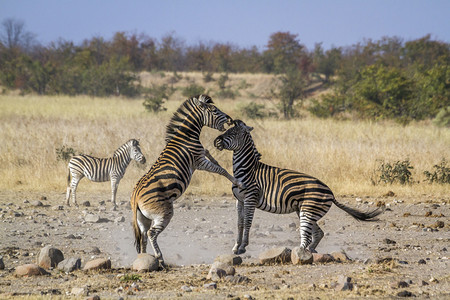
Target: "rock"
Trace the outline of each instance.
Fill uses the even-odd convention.
[[[249,282],[249,278],[245,276],[237,275],[227,275],[229,276],[225,276],[224,280],[227,282],[233,283],[234,284],[238,284],[245,283]]]
[[[405,288],[409,286],[409,284],[407,282],[403,281],[397,281],[399,282],[395,282],[391,284],[391,288],[395,289],[400,288]]]
[[[386,237],[383,241],[385,242],[383,243],[390,244],[394,244],[395,246],[396,242],[395,241],[387,238]]]
[[[90,207],[90,202],[88,201],[84,201],[84,203],[83,201],[81,205],[86,207]]]
[[[110,259],[107,259],[99,258],[87,262],[84,267],[83,270],[88,270],[107,269],[111,269],[111,263]]]
[[[159,262],[153,255],[146,253],[139,253],[136,260],[133,262],[132,269],[139,272],[156,271],[159,269]]]
[[[202,286],[206,289],[217,289],[217,284],[214,282],[212,283],[205,284]]]
[[[207,276],[207,279],[215,281],[217,281],[226,276],[227,275],[225,270],[218,268],[214,268],[212,267],[209,272]]]
[[[101,253],[100,249],[98,247],[94,246],[91,251],[92,254],[96,254],[97,255]]]
[[[418,264],[426,264],[426,261],[424,259],[420,259],[418,262]]]
[[[341,262],[351,261],[351,259],[347,256],[345,252],[334,252],[332,253],[331,254],[331,255],[336,261]]]
[[[58,249],[53,247],[53,246],[48,245],[41,249],[38,256],[37,260],[37,264],[41,267],[47,269],[57,267],[58,263],[64,260],[64,256],[62,252]]]
[[[89,223],[99,223],[100,221],[100,217],[98,215],[90,214],[90,213],[85,216],[85,221]]]
[[[100,296],[96,295],[89,297],[85,300],[100,300]]]
[[[81,259],[79,258],[69,258],[62,261],[57,265],[57,269],[63,271],[67,273],[71,272],[75,270],[81,269]]]
[[[28,276],[43,275],[47,275],[51,274],[49,273],[44,269],[35,264],[26,264],[24,265],[23,265],[16,267],[15,272],[16,275],[21,276]]]
[[[114,223],[120,223],[125,221],[125,217],[124,216],[120,216],[114,219]]]
[[[291,255],[291,260],[294,265],[301,264],[301,265],[308,264],[312,264],[313,260],[313,256],[310,251],[304,249],[299,247],[295,247],[292,252]]]
[[[278,247],[276,248],[272,248],[265,251],[259,254],[259,259],[262,264],[279,263],[287,263],[291,262],[291,254],[292,250],[288,248],[284,247]]]
[[[438,283],[440,282],[436,279],[437,278],[431,277],[429,281],[429,282],[434,283]]]
[[[353,289],[353,285],[351,282],[351,278],[343,275],[340,275],[338,278],[337,285],[335,286],[335,290],[340,291],[352,290]]]
[[[64,210],[64,207],[61,205],[55,205],[57,206],[53,206],[51,209],[56,211],[59,210]]]
[[[43,203],[41,201],[37,200],[33,201],[32,200],[31,205],[37,207],[42,207],[43,205]]]
[[[217,261],[224,263],[226,263],[232,266],[240,265],[242,263],[242,259],[239,255],[229,254],[224,254],[216,257],[214,261],[216,262]]]
[[[329,254],[312,253],[313,258],[313,262],[316,263],[327,263],[335,261],[334,257]]]
[[[5,266],[3,260],[3,256],[0,256],[0,270],[4,270],[5,268]]]
[[[81,288],[79,287],[74,287],[73,289],[72,287],[71,294],[78,296],[84,295],[85,297],[88,293],[88,290],[86,288],[82,287]]]
[[[185,292],[192,292],[192,288],[186,285],[184,285],[180,288]]]
[[[415,296],[410,292],[405,290],[404,291],[398,292],[397,295],[399,297],[411,297]]]

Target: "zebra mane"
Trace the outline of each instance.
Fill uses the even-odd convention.
[[[178,131],[180,127],[186,119],[192,112],[192,106],[196,105],[193,102],[197,100],[203,103],[213,104],[212,100],[209,96],[205,95],[197,95],[186,100],[181,104],[179,108],[175,111],[166,128],[166,135],[165,140],[167,144],[175,135]]]
[[[139,141],[135,139],[131,139],[126,142],[126,143],[122,145],[117,149],[114,152],[113,157],[118,156],[128,148],[131,146],[137,146],[139,145]]]

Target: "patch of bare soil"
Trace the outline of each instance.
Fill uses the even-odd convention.
[[[250,279],[242,284],[219,280],[215,289],[204,286],[212,281],[205,278],[215,257],[221,254],[230,254],[235,238],[237,220],[234,201],[230,197],[206,198],[187,196],[176,202],[175,216],[158,240],[166,261],[170,266],[167,270],[148,273],[136,273],[130,269],[136,253],[131,225],[131,210],[128,203],[129,195],[120,194],[118,199],[122,201],[117,211],[112,211],[110,202],[103,203],[110,195],[78,193],[79,202],[89,201],[91,206],[67,207],[63,205],[64,193],[37,194],[0,192],[0,252],[6,269],[0,271],[0,298],[12,298],[23,296],[34,298],[53,296],[58,297],[84,297],[98,295],[101,299],[138,298],[164,299],[180,297],[194,299],[246,299],[361,298],[387,298],[405,296],[415,296],[421,298],[450,299],[450,268],[449,199],[438,199],[425,196],[421,199],[397,199],[393,197],[380,199],[390,206],[375,222],[358,222],[334,206],[319,223],[326,234],[317,249],[321,254],[344,250],[352,260],[347,262],[305,265],[282,264],[274,265],[260,265],[257,258],[262,251],[272,247],[285,246],[291,249],[299,245],[298,221],[295,214],[277,215],[256,211],[249,244],[241,266],[236,266],[236,273]],[[48,270],[51,275],[19,277],[14,274],[16,266],[35,262],[40,249],[47,244],[62,250],[65,258],[81,258],[83,264],[95,258],[111,258],[112,270],[63,272],[56,269]],[[363,210],[381,200],[346,197],[341,201]],[[335,287],[340,275],[350,276],[353,289],[344,291]]]

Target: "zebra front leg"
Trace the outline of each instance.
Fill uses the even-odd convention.
[[[238,249],[238,253],[236,254],[242,254],[246,252],[246,247],[249,243],[249,235],[255,210],[256,206],[256,201],[250,201],[246,200],[243,205],[244,207],[243,211],[244,219],[244,224],[243,237],[242,242]]]
[[[76,198],[76,190],[78,185],[80,181],[84,176],[79,174],[72,174],[72,179],[70,187],[71,189],[72,197],[72,201],[75,206],[78,206]],[[69,201],[69,199],[67,199],[67,205],[70,206]]]
[[[242,189],[245,188],[244,184],[241,182],[237,180],[231,175],[223,168],[219,165],[212,162],[204,157],[202,157],[197,160],[196,164],[196,168],[199,170],[203,170],[208,171],[214,173],[216,173],[225,177],[238,187]]]
[[[238,217],[237,223],[238,231],[236,242],[232,250],[234,254],[238,254],[239,250],[240,245],[241,247],[243,234],[244,224],[244,211],[242,202],[241,202],[238,200],[236,200],[236,206]]]

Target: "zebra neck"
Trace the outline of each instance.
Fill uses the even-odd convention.
[[[254,175],[254,171],[259,160],[260,156],[254,145],[252,140],[246,143],[245,142],[246,146],[240,149],[233,152],[233,172],[235,177],[241,179]]]

